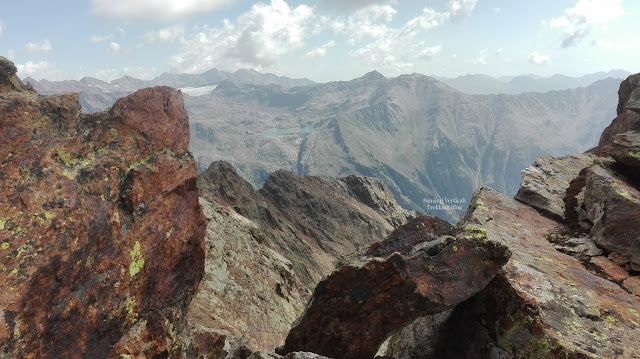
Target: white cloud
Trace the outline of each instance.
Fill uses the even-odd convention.
[[[46,38],[43,42],[39,43],[31,43],[31,42],[26,45],[25,46],[25,50],[26,52],[31,54],[44,53],[48,53],[54,50],[53,49],[51,42],[47,39]]]
[[[605,40],[592,40],[591,45],[595,47],[600,47],[604,49],[609,49],[613,48],[613,44]]]
[[[281,56],[296,50],[303,46],[313,27],[313,21],[316,17],[312,9],[304,4],[291,9],[284,0],[272,0],[271,4],[267,5],[259,3],[252,6],[249,11],[239,16],[236,25],[225,19],[221,28],[205,28],[183,42],[179,53],[171,58],[169,64],[171,71],[194,73],[202,72],[213,67],[225,70],[232,70],[241,67],[253,67],[262,70],[273,67]]]
[[[501,13],[502,9],[498,7],[494,7],[492,10],[494,14],[498,14]]]
[[[121,47],[119,43],[115,42],[110,42],[110,43],[107,49],[112,54],[116,55],[120,53],[121,49]]]
[[[104,35],[100,34],[95,34],[97,35],[92,35],[90,38],[90,42],[93,43],[98,43],[106,41],[111,40],[115,37],[114,36],[113,34]]]
[[[393,7],[386,5],[372,5],[357,11],[357,12],[348,17],[346,28],[348,33],[351,35],[350,39],[359,40],[366,37],[373,38],[377,38],[383,35],[389,31],[388,23],[392,22],[393,16],[398,12]]]
[[[457,0],[452,2],[448,11],[440,12],[428,7],[424,8],[421,13],[410,19],[400,28],[390,28],[391,21],[396,12],[392,7],[375,5],[360,10],[348,18],[345,32],[351,36],[348,42],[355,47],[349,54],[360,59],[371,67],[376,68],[382,68],[392,71],[404,70],[414,66],[414,60],[428,60],[441,52],[441,45],[429,47],[424,41],[419,41],[425,36],[425,32],[442,24],[449,20],[454,22],[470,14],[476,4],[476,0]],[[356,43],[372,38],[371,42],[357,47]]]
[[[91,8],[92,14],[102,17],[130,20],[159,21],[164,22],[179,20],[194,15],[221,9],[235,2],[235,0],[137,0],[133,1],[129,0],[91,0]]]
[[[550,56],[546,55],[542,55],[537,52],[538,51],[533,51],[531,55],[529,57],[529,61],[531,64],[538,65],[544,65],[549,64],[551,60]]]
[[[2,36],[4,28],[4,22],[0,20],[0,36]]]
[[[497,56],[502,56],[504,52],[504,49],[502,48],[498,48],[495,53],[496,53]]]
[[[7,57],[8,59],[13,61],[15,59],[16,53],[14,50],[10,49],[7,53]]]
[[[436,55],[441,52],[442,48],[441,44],[436,46],[430,47],[426,47],[426,48],[422,50],[421,54],[423,59],[430,59]]]
[[[345,11],[350,11],[359,9],[373,5],[377,5],[392,4],[396,2],[395,0],[339,0],[321,0],[319,4],[335,9]]]
[[[460,20],[469,16],[475,7],[477,0],[456,0],[452,1],[450,9],[450,17],[452,21],[456,21]]]
[[[175,25],[171,26],[155,31],[147,32],[140,37],[143,42],[148,44],[153,43],[167,44],[180,43],[184,41],[184,37],[185,33],[184,26],[180,24]]]
[[[561,43],[561,47],[565,48],[573,46],[577,44],[583,39],[595,28],[599,26],[603,26],[619,17],[625,13],[622,7],[622,0],[579,0],[574,7],[565,10],[565,15],[552,19],[549,25],[553,28],[560,28],[563,32],[563,39]]]
[[[35,63],[31,61],[27,61],[26,63],[22,64],[16,64],[17,74],[20,78],[24,78],[29,76],[34,78],[37,80],[44,77],[46,75],[55,68],[47,61],[42,61]]]
[[[480,51],[478,58],[476,58],[473,62],[473,64],[480,64],[484,65],[487,64],[486,57],[487,59],[488,53],[488,48],[485,48]]]
[[[306,56],[311,57],[322,57],[326,55],[329,48],[335,46],[335,41],[329,41],[329,42],[321,46],[306,53]]]

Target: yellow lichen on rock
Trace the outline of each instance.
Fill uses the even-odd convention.
[[[141,253],[140,249],[140,245],[139,241],[136,241],[133,248],[130,253],[131,258],[131,262],[129,268],[129,272],[131,277],[132,277],[139,273],[144,266],[145,261]]]

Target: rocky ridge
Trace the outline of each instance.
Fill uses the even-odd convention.
[[[236,173],[235,169],[227,162],[215,162],[198,177],[202,206],[209,223],[206,236],[207,252],[205,274],[189,310],[189,321],[197,346],[220,357],[258,351],[271,352],[283,342],[294,320],[302,312],[311,292],[319,280],[330,273],[344,254],[366,249],[370,243],[381,240],[397,226],[405,223],[412,214],[398,206],[392,196],[380,181],[369,178],[353,176],[330,182],[311,177],[301,177],[282,171],[272,173],[262,189],[256,190]]]

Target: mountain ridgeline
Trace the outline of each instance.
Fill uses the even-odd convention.
[[[381,178],[404,207],[451,219],[456,218],[467,206],[468,198],[479,185],[487,185],[513,196],[519,186],[521,169],[543,154],[559,155],[587,150],[597,144],[599,135],[615,113],[618,80],[610,79],[598,81],[588,87],[544,93],[527,93],[519,95],[467,95],[427,76],[412,74],[389,79],[374,71],[356,80],[285,89],[277,86],[246,85],[223,82],[209,94],[185,99],[192,125],[191,147],[202,169],[221,157],[236,165],[240,174],[255,185],[260,185],[271,171],[283,169],[302,175],[315,175],[327,178],[336,178],[350,174]]]
[[[215,160],[227,160],[237,168],[239,174],[258,188],[263,184],[269,173],[282,169],[301,175],[315,175],[329,180],[354,174],[380,178],[404,207],[453,220],[466,208],[470,196],[479,185],[486,185],[510,195],[515,194],[519,184],[521,170],[543,154],[560,155],[584,151],[597,145],[599,135],[615,114],[618,79],[609,78],[597,81],[586,87],[543,93],[472,95],[461,92],[431,77],[415,74],[387,78],[375,71],[354,80],[316,84],[308,80],[295,80],[247,71],[230,74],[213,70],[199,75],[163,75],[149,82],[126,77],[108,83],[93,79],[61,82],[30,81],[41,93],[82,92],[81,101],[85,110],[91,111],[109,106],[111,101],[138,87],[159,84],[203,89],[199,96],[184,96],[191,123],[191,148],[202,172]]]

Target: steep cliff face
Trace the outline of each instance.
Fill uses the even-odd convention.
[[[0,106],[0,162],[0,268],[0,355],[4,358],[125,358],[178,357],[185,353],[188,343],[185,330],[186,309],[204,272],[204,234],[206,222],[198,201],[195,164],[188,150],[189,132],[188,120],[180,92],[164,87],[145,89],[119,100],[109,111],[90,115],[81,115],[77,94],[41,97],[15,81],[15,69],[2,59]]]
[[[302,312],[312,290],[320,279],[331,272],[341,257],[381,240],[397,226],[406,222],[411,214],[398,206],[390,192],[376,179],[352,176],[330,183],[311,177],[301,177],[282,171],[271,174],[264,187],[257,191],[238,175],[232,166],[224,162],[216,162],[198,177],[198,186],[201,192],[201,202],[208,220],[206,273],[189,310],[189,320],[197,346],[217,358],[244,348],[249,351],[262,350],[271,352],[283,342],[294,320]]]

